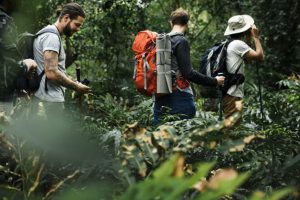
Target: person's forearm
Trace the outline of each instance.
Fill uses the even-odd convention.
[[[258,37],[253,37],[253,39],[255,46],[255,50],[258,55],[259,55],[259,60],[263,60],[264,58],[264,54],[262,46],[260,41]]]
[[[49,79],[51,81],[57,84],[65,87],[69,89],[76,90],[77,86],[77,83],[66,76],[65,74],[58,70],[54,71],[56,72],[52,72],[54,73],[53,78]],[[48,79],[48,76],[47,77]]]
[[[194,70],[192,70],[186,78],[192,82],[205,86],[216,86],[217,84],[217,80],[214,78],[203,75],[198,72]]]
[[[69,78],[62,72],[58,69],[58,56],[57,52],[51,51],[46,51],[44,52],[45,68],[45,74],[48,80],[53,82],[59,85],[66,87],[66,88],[76,90],[77,88],[77,83],[72,80]]]
[[[214,78],[206,76],[194,70],[190,61],[189,56],[185,56],[187,57],[182,57],[178,63],[179,65],[179,70],[182,76],[186,79],[194,83],[206,86],[216,86],[217,84],[217,80]]]
[[[186,79],[194,83],[206,86],[216,86],[217,84],[217,80],[214,78],[209,77],[201,74],[193,69],[192,64],[190,58],[189,48],[186,49],[182,48],[180,50],[179,48],[177,53],[178,59],[178,64],[179,70],[182,76]]]

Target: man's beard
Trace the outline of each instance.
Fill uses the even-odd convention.
[[[66,37],[71,37],[73,34],[73,32],[70,25],[70,21],[63,30],[64,35],[68,36]]]

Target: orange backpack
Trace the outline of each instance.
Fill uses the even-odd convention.
[[[146,30],[147,31],[140,31],[135,38],[132,47],[133,52],[134,50],[135,58],[135,68],[134,75],[135,85],[138,91],[143,94],[147,96],[151,96],[156,93],[156,56],[156,41],[157,33]]]
[[[157,54],[156,41],[157,37],[161,34],[147,30],[144,31],[140,31],[136,36],[132,46],[132,49],[135,55],[135,65],[134,74],[133,78],[135,83],[136,89],[142,94],[146,96],[161,95],[172,93],[172,90],[176,90],[176,85],[181,88],[185,88],[189,86],[189,82],[181,77],[177,77],[175,83],[171,83],[171,86],[167,84],[167,92],[163,93],[158,92],[157,82],[158,81],[158,77],[156,58]],[[171,44],[169,44],[170,49],[162,49],[162,51],[171,51]],[[166,74],[172,71],[172,73],[177,74],[171,70],[168,72],[163,72]],[[169,64],[171,65],[171,61]],[[161,51],[161,49],[158,50]]]

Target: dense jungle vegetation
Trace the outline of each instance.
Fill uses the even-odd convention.
[[[144,200],[149,199],[236,199],[240,200],[277,199],[300,200],[300,76],[300,2],[296,0],[221,0],[77,0],[83,7],[87,16],[81,31],[70,38],[64,38],[67,55],[68,75],[75,77],[75,67],[80,66],[83,78],[89,78],[93,91],[93,95],[79,97],[69,91],[67,95],[67,118],[57,119],[57,126],[53,127],[40,108],[40,118],[35,120],[30,119],[28,112],[30,102],[24,99],[20,100],[13,116],[1,114],[1,149],[2,159],[0,165],[0,199],[61,199],[65,200],[104,199]],[[255,20],[266,56],[263,63],[250,62],[246,64],[245,105],[242,124],[225,130],[226,123],[218,120],[218,113],[203,111],[203,99],[198,85],[192,85],[196,95],[197,111],[196,119],[188,120],[178,120],[175,115],[166,117],[164,122],[158,128],[152,125],[152,100],[141,95],[135,90],[132,78],[134,62],[131,46],[137,31],[147,29],[159,32],[170,32],[169,20],[170,12],[180,7],[187,9],[191,17],[187,37],[190,44],[194,69],[199,69],[200,58],[207,48],[217,42],[225,39],[223,35],[229,18],[236,14],[250,14]],[[36,32],[44,26],[55,21],[57,8],[71,0],[23,0],[14,17],[20,32]],[[259,81],[261,85],[263,109],[262,115],[259,94]]]

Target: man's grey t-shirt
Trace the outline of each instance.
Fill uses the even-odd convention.
[[[66,56],[65,53],[62,42],[59,37],[59,33],[57,29],[54,25],[49,25],[45,28],[49,29],[50,28],[54,30],[54,31],[58,33],[58,35],[54,33],[44,33],[40,35],[35,39],[33,47],[34,49],[34,59],[37,63],[38,67],[38,74],[42,73],[44,69],[44,60],[43,53],[48,50],[57,52],[59,54],[58,63],[58,68],[62,73],[66,74],[65,63]],[[47,86],[48,90],[46,93],[45,86],[45,76],[46,78],[45,74],[42,78],[39,89],[36,91],[35,96],[40,99],[44,101],[53,102],[64,102],[64,100],[65,88],[50,81],[47,81]]]
[[[251,49],[244,41],[238,40],[234,40],[228,45],[227,52],[227,57],[226,61],[227,69],[229,73],[234,74],[240,65],[242,65],[239,70],[238,73],[240,73],[244,74],[244,62],[243,58],[246,53]],[[244,97],[244,84],[241,84],[237,86],[235,85],[231,86],[227,92],[229,95],[242,98]]]

